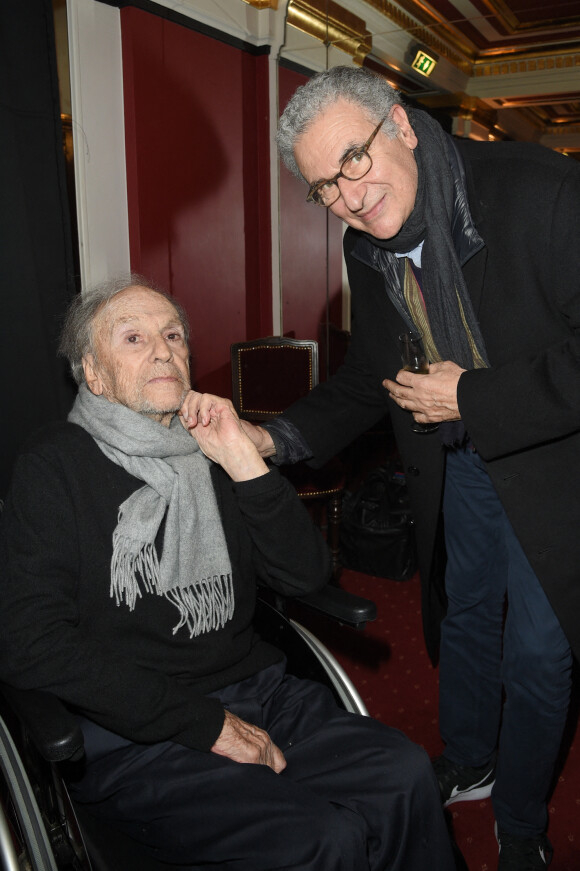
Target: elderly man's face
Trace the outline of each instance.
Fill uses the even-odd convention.
[[[93,326],[95,356],[88,354],[83,360],[85,377],[90,390],[97,395],[102,395],[111,402],[122,404],[168,426],[175,412],[179,409],[190,386],[189,367],[189,353],[183,329],[176,310],[168,299],[150,289],[134,286],[121,291],[97,313]]]
[[[365,231],[379,239],[389,239],[396,235],[412,212],[416,197],[418,172],[413,152],[417,144],[417,139],[401,106],[393,106],[392,117],[399,127],[399,135],[390,140],[381,130],[370,147],[369,154],[372,159],[372,168],[363,178],[355,181],[339,178],[338,185],[342,195],[329,209],[353,228]],[[295,144],[295,157],[301,172],[309,184],[333,177],[340,169],[342,162],[350,150],[365,143],[376,125],[361,106],[344,100],[339,100],[321,114]]]

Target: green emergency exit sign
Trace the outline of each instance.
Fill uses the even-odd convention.
[[[431,56],[422,50],[417,50],[415,57],[411,65],[413,69],[425,76],[430,76],[436,65],[436,60]]]

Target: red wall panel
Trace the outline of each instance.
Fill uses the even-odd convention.
[[[148,13],[128,7],[121,10],[123,53],[129,224],[132,267],[171,291],[187,310],[192,326],[192,357],[194,381],[199,389],[230,395],[229,343],[271,332],[271,247],[269,206],[268,99],[267,56],[254,55]]]
[[[308,190],[305,183],[296,178],[282,165],[280,171],[280,218],[283,333],[293,332],[297,338],[312,338],[320,340],[320,327],[328,320],[340,328],[342,313],[342,277],[341,272],[342,222],[326,210],[305,201]],[[279,99],[281,112],[297,87],[307,81],[306,75],[281,67],[279,71]]]

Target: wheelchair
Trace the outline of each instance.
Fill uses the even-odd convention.
[[[55,696],[41,691],[19,690],[0,684],[0,871],[179,871],[179,866],[161,864],[139,844],[124,834],[92,816],[84,807],[71,803],[65,783],[83,759],[83,737],[75,715]],[[347,710],[368,717],[364,702],[343,669],[328,650],[308,628],[287,614],[286,604],[281,597],[264,592],[258,600],[256,627],[261,637],[283,650],[287,658],[289,673],[323,683],[331,688],[339,704]],[[367,622],[376,618],[375,603],[329,585],[321,591],[293,601],[293,606],[326,616],[348,626],[362,629]],[[224,867],[212,864],[211,869]]]

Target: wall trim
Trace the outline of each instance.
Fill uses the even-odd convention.
[[[157,3],[152,0],[93,0],[100,3],[118,8],[133,7],[157,16],[205,35],[238,49],[243,50],[254,55],[270,54],[270,48],[268,44],[257,45],[229,34],[219,29],[206,24],[184,14]]]
[[[67,0],[68,35],[71,71],[71,106],[81,282],[83,288],[130,269],[124,131],[124,111],[121,43],[119,12],[91,0]]]

